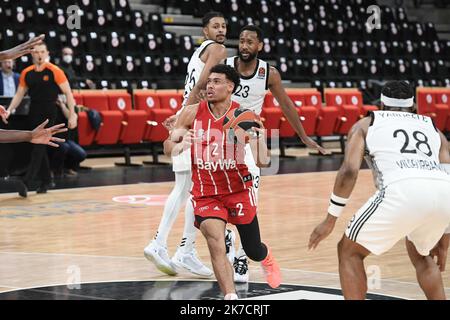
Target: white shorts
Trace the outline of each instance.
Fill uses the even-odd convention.
[[[389,250],[400,240],[406,236],[413,242],[419,254],[426,256],[443,235],[450,222],[450,182],[444,180],[419,178],[421,179],[405,179],[392,183],[382,190],[377,191],[359,210],[352,218],[345,233],[348,238],[364,247],[372,253],[379,255]]]
[[[172,166],[173,172],[176,172],[191,171],[191,150],[189,149],[184,151],[180,154],[172,157]]]

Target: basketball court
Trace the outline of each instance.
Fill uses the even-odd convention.
[[[0,219],[0,299],[222,299],[221,294],[216,282],[194,277],[186,272],[172,277],[160,273],[143,255],[143,249],[156,232],[162,213],[164,202],[174,182],[155,182],[93,187],[86,187],[52,190],[43,196],[32,193],[24,200],[13,193],[1,194],[0,199],[1,210]],[[336,171],[283,174],[263,177],[260,192],[258,213],[263,240],[269,244],[282,270],[283,281],[279,288],[273,289],[266,285],[258,263],[250,262],[250,283],[236,285],[240,297],[254,299],[341,299],[336,246],[351,216],[374,191],[370,170],[362,170],[350,202],[331,236],[314,251],[307,250],[309,236],[315,225],[324,217]],[[366,262],[370,295],[367,299],[425,299],[416,281],[414,269],[410,264],[402,241],[383,257],[369,257]],[[181,211],[169,239],[169,253],[173,254],[182,235],[184,215]],[[202,235],[197,233],[197,248],[200,259],[211,267],[208,251]],[[450,274],[448,270],[443,275],[447,295],[450,294]],[[330,161],[328,157],[316,157],[315,162]]]

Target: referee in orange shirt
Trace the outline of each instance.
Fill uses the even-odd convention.
[[[27,91],[31,100],[28,120],[30,129],[41,123],[46,119],[50,120],[49,125],[53,125],[56,117],[57,107],[56,103],[58,96],[61,92],[66,95],[69,110],[68,129],[74,129],[77,125],[77,116],[74,110],[75,103],[68,80],[63,71],[58,67],[48,61],[49,57],[49,53],[46,44],[42,43],[34,47],[32,54],[34,64],[23,70],[21,74],[18,89],[7,110],[6,114],[2,116],[4,122],[6,122],[11,113],[20,103]],[[24,178],[24,182],[29,189],[32,182],[36,180],[41,181],[37,189],[37,193],[46,193],[51,180],[49,162],[45,145],[34,145],[32,150],[30,166]]]

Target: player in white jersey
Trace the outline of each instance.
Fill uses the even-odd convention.
[[[278,70],[270,65],[266,62],[257,58],[259,51],[263,49],[262,34],[261,29],[253,25],[248,25],[243,27],[240,31],[238,56],[230,57],[226,59],[225,63],[235,68],[240,75],[240,85],[232,96],[232,100],[237,102],[244,108],[250,109],[258,115],[261,113],[266,93],[269,89],[279,103],[283,113],[303,143],[312,148],[318,149],[321,153],[326,154],[327,152],[313,140],[307,136],[301,123],[297,112],[292,101],[284,90]],[[233,231],[227,229],[226,234],[226,241],[231,247],[227,248],[228,256],[234,267],[236,282],[247,282],[249,278],[248,265],[248,260],[241,246],[235,255],[233,244],[235,236]],[[249,145],[246,145],[246,149],[245,162],[253,178],[254,189],[258,195],[260,179],[260,169],[256,164],[252,155]]]
[[[175,175],[175,185],[166,202],[162,218],[155,237],[144,250],[145,257],[154,263],[160,271],[170,275],[176,275],[179,269],[184,269],[199,276],[210,277],[214,273],[198,259],[194,245],[196,234],[196,229],[194,225],[194,211],[191,201],[187,200],[192,183],[191,178],[191,161],[189,152],[185,152],[172,158],[173,168]],[[226,49],[223,44],[226,36],[226,23],[222,14],[218,12],[210,12],[203,17],[203,31],[206,39],[202,44],[193,54],[188,65],[185,87],[183,106],[189,105],[199,102],[202,92],[205,88],[210,68],[226,58]],[[168,235],[177,216],[181,206],[186,201],[184,232],[181,243],[174,256],[170,260],[167,249],[167,241]],[[173,116],[166,120],[165,125],[170,130],[173,126],[177,116]]]
[[[389,250],[400,240],[406,236],[406,247],[411,261],[415,268],[419,284],[428,299],[446,299],[440,271],[444,271],[450,234],[445,233],[450,221],[450,176],[443,168],[450,163],[450,158],[447,140],[441,132],[437,130],[429,117],[412,113],[414,105],[414,93],[408,83],[403,81],[390,81],[383,87],[381,97],[383,111],[377,111],[356,123],[350,131],[344,161],[337,175],[326,219],[316,227],[310,237],[309,248],[314,248],[332,232],[336,221],[348,200],[355,185],[362,160],[366,156],[370,159],[369,164],[373,170],[375,183],[378,190],[369,200],[352,218],[338,247],[340,281],[345,299],[364,299],[367,291],[367,280],[363,261],[371,253],[379,255]],[[437,263],[433,260],[437,255]]]

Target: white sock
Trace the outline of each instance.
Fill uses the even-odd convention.
[[[236,293],[229,293],[225,295],[224,300],[238,300],[238,297]]]
[[[178,215],[181,206],[186,200],[188,196],[192,181],[191,180],[191,171],[185,171],[183,172],[175,172],[175,183],[174,187],[169,196],[166,202],[161,220],[156,234],[154,239],[158,242],[157,243],[163,246],[167,246],[167,239],[174,222]]]
[[[242,256],[246,256],[246,254],[243,248],[241,242],[238,250],[236,256],[238,258]]]
[[[188,199],[186,203],[185,210],[185,220],[183,236],[181,241],[180,248],[183,253],[187,253],[193,250],[195,246],[195,242],[197,230],[194,224],[195,217],[194,214],[194,208],[191,199]]]

